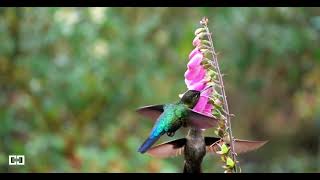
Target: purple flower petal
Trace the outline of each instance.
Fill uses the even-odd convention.
[[[195,111],[199,112],[203,112],[203,111],[205,108],[208,102],[208,98],[206,97],[200,96],[198,103],[197,103],[193,109]]]
[[[203,111],[203,113],[207,115],[208,116],[212,116],[210,117],[214,116],[212,114],[212,110],[214,106],[210,103],[208,102],[205,107]]]
[[[203,57],[202,53],[198,52],[200,53],[195,54],[190,60],[187,65],[187,67],[191,69],[192,68],[196,68],[200,66],[201,66],[201,62],[203,58]]]
[[[214,89],[212,87],[208,89],[201,93],[201,96],[211,97],[209,96],[212,94]]]
[[[186,80],[193,81],[193,80],[197,74],[198,73],[197,70],[193,69],[194,70],[190,69],[187,69],[187,70],[184,75],[185,79]]]
[[[192,81],[187,81],[186,79],[187,88],[190,90],[195,90],[199,91],[203,90],[206,86],[206,82],[200,82],[202,81],[194,83],[190,82]]]
[[[193,50],[189,55],[189,59],[191,59],[195,54],[200,53],[199,49],[197,47],[194,49]]]
[[[206,70],[201,64],[202,58],[203,60],[203,55],[200,51],[198,47],[200,45],[200,41],[199,37],[195,37],[192,43],[195,47],[189,55],[189,61],[187,65],[188,68],[184,75],[185,79],[185,82],[189,90],[194,90],[201,91],[206,87],[207,81],[205,80],[206,74]],[[208,98],[214,89],[212,88],[211,88],[201,93],[199,100],[193,109],[193,110],[208,116],[212,116],[211,112],[214,106],[209,103],[209,98]]]
[[[195,47],[199,45],[200,43],[199,37],[197,35],[194,39],[192,44],[194,45],[192,46],[196,46]]]
[[[200,66],[197,67],[199,68],[193,69],[187,69],[187,70],[184,75],[185,79],[186,79],[193,82],[198,82],[204,79],[204,78],[206,74],[206,73],[205,69]]]
[[[210,102],[209,104],[209,98],[208,98],[212,92],[214,90],[211,88],[207,90],[202,93],[200,97],[198,102],[194,108],[194,110],[202,113],[209,116],[212,116],[212,111],[211,113],[213,106]]]

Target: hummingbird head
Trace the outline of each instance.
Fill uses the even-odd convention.
[[[190,108],[193,108],[196,104],[198,101],[200,97],[200,93],[202,92],[195,90],[188,90],[188,91],[184,93],[181,99],[181,102],[185,104]]]
[[[189,90],[185,92],[181,98],[181,102],[185,104],[190,108],[192,109],[197,103],[200,97],[201,93],[212,87],[213,86],[209,86],[201,91],[193,90]]]

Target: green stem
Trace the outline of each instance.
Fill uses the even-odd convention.
[[[214,63],[213,66],[215,67],[218,74],[219,81],[221,88],[223,100],[223,105],[226,112],[227,122],[226,120],[228,133],[229,135],[231,148],[232,160],[235,162],[234,171],[237,172],[237,168],[236,167],[237,163],[236,156],[234,148],[234,144],[232,132],[230,117],[229,109],[225,91],[222,77],[219,66],[217,58],[215,54],[216,54],[214,49],[213,44],[212,38],[207,25],[207,21],[204,21],[204,27],[205,27],[208,38],[211,44],[211,48],[212,62]]]

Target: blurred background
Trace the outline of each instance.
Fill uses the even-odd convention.
[[[256,151],[239,156],[242,172],[320,172],[320,8],[0,8],[0,172],[181,172],[183,165],[183,157],[164,159],[158,159],[139,154],[137,149],[148,135],[153,125],[151,121],[136,114],[135,110],[138,106],[178,101],[178,94],[186,90],[184,79],[189,52],[193,49],[194,30],[198,27],[200,19],[206,15],[209,19],[209,27],[213,34],[216,51],[220,53],[219,60],[222,71],[226,75],[224,79],[231,113],[237,115],[232,120],[233,133],[236,138],[255,140],[271,140],[264,147]],[[204,159],[203,168],[204,172],[223,172],[219,158],[208,154]],[[9,154],[25,154],[25,166],[8,166],[8,158]],[[175,138],[183,137],[188,130],[182,129],[176,133]],[[208,129],[205,134],[214,136],[214,129]],[[158,143],[169,140],[168,136],[163,136]]]

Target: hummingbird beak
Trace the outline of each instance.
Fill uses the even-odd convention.
[[[178,95],[180,97],[178,98],[182,98],[184,95],[188,90],[187,91],[183,93]]]
[[[210,88],[213,87],[212,84],[211,86],[207,86],[207,87],[200,91],[200,94],[204,92]],[[179,94],[179,98],[182,98],[183,96],[188,90],[187,91],[181,94]]]
[[[208,86],[201,91],[199,92],[201,93],[205,92],[207,90],[212,87],[214,87],[212,85],[210,86]]]

